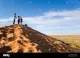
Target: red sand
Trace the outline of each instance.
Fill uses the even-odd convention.
[[[73,53],[71,52],[75,53],[78,52],[79,54],[80,50],[80,49],[79,49],[75,47],[71,47],[70,45],[63,42],[54,38],[48,36],[37,31],[32,29],[33,28],[27,27],[29,26],[14,24],[16,25],[12,25],[3,27],[0,28],[0,53],[6,52],[7,53]]]

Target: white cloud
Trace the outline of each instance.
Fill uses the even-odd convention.
[[[80,13],[80,10],[72,10],[68,11],[63,11],[59,12],[61,11],[57,12],[52,11],[54,12],[43,13],[45,14],[43,16],[31,17],[25,17],[24,20],[25,20],[31,24],[36,24],[40,25],[38,24],[46,26],[49,25],[59,25],[59,23],[63,24],[64,25],[63,23],[70,22],[72,23],[73,19],[75,21],[73,22],[80,21],[79,18],[80,20],[80,15],[79,17]],[[59,17],[60,18],[54,16],[63,16],[61,18]]]
[[[47,16],[51,16],[49,17],[54,16],[70,16],[71,17],[76,16],[80,14],[80,9],[75,9],[77,10],[66,10],[55,12],[56,11],[51,11],[47,13],[43,13]]]
[[[0,23],[5,23],[9,21],[12,21],[13,19],[11,16],[10,18],[2,19],[0,19]]]

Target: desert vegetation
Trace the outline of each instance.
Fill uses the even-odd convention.
[[[80,48],[80,35],[50,35],[50,36],[59,40],[61,40],[66,43],[73,45],[74,45],[79,48]]]

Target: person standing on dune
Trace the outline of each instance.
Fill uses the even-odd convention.
[[[21,16],[20,21],[22,25],[23,20]]]
[[[15,24],[15,20],[17,17],[16,18],[16,13],[14,13],[14,19],[13,24]]]
[[[18,18],[18,24],[19,24],[21,19],[19,15]]]

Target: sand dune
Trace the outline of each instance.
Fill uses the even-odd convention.
[[[0,53],[6,52],[7,53],[73,53],[80,52],[80,49],[76,48],[77,47],[74,48],[70,46],[70,45],[65,43],[62,41],[58,40],[55,38],[50,37],[44,34],[39,32],[40,31],[33,30],[32,28],[28,27],[29,26],[14,24],[16,25],[11,25],[3,27],[0,28]]]

